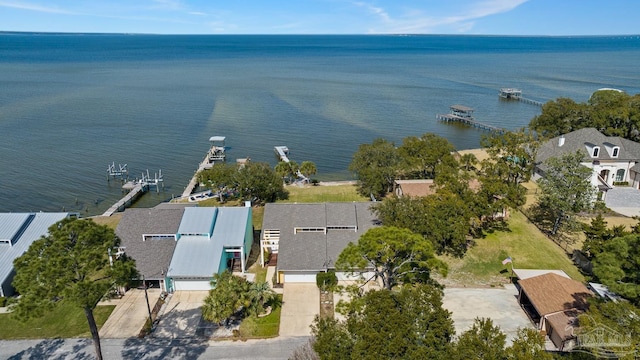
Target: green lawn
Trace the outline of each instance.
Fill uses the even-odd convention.
[[[56,338],[85,337],[90,337],[90,333],[86,317],[82,309],[73,305],[62,302],[51,311],[46,313],[43,317],[31,319],[24,323],[14,318],[13,314],[0,314],[0,339]],[[98,306],[94,311],[94,316],[99,328],[104,324],[115,307],[111,305],[109,306]]]
[[[289,193],[289,198],[286,200],[279,200],[278,202],[292,203],[296,202],[301,203],[343,202],[362,201],[369,201],[369,199],[361,196],[357,193],[355,185],[347,184],[342,185],[320,186],[313,186],[309,185],[301,186],[294,185],[286,186],[286,189]]]
[[[512,264],[502,265],[502,260],[509,256],[513,259],[514,268],[537,269],[561,269],[574,279],[583,282],[583,277],[563,250],[543,234],[518,211],[512,211],[509,221],[509,230],[490,233],[485,238],[476,240],[475,246],[471,248],[463,259],[456,259],[448,257],[441,258],[449,264],[449,274],[447,278],[442,280],[445,285],[452,286],[493,286],[508,282]]]
[[[244,319],[240,325],[240,333],[243,338],[269,338],[278,336],[279,330],[280,320],[281,306],[278,306],[267,316],[260,318],[253,316]],[[282,301],[282,295],[278,295],[280,304]]]

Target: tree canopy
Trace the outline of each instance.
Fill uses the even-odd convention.
[[[530,121],[529,127],[544,137],[553,137],[587,127],[593,127],[609,136],[619,136],[634,141],[640,141],[640,94],[630,95],[614,90],[601,90],[593,93],[591,97],[587,103],[579,103],[567,98],[559,98],[543,105],[541,114]]]
[[[453,323],[449,312],[441,307],[443,293],[440,287],[430,284],[422,284],[402,287],[399,291],[381,290],[366,292],[348,308],[345,321],[316,318],[311,328],[316,341],[313,347],[321,359],[435,359],[444,358],[448,352],[451,339],[454,333]]]
[[[393,143],[381,138],[375,139],[372,144],[361,144],[355,154],[349,168],[355,175],[358,181],[358,192],[364,196],[372,196],[377,199],[382,198],[393,189],[394,179],[434,179],[440,171],[450,171],[450,169],[457,169],[459,165],[453,154],[455,148],[447,139],[431,133],[426,133],[419,137],[410,136],[405,138],[401,146],[397,148]]]
[[[593,272],[596,277],[612,291],[626,298],[635,304],[640,306],[640,234],[629,234],[629,235],[618,237],[608,240],[602,244],[602,250],[594,254],[593,261]]]
[[[552,235],[574,231],[579,228],[575,220],[575,215],[580,212],[589,209],[594,199],[594,190],[590,182],[592,170],[580,164],[583,158],[580,152],[565,154],[558,158],[547,159],[544,177],[539,180],[540,193],[534,209],[534,219],[543,226],[548,228]]]
[[[457,162],[452,154],[455,150],[454,146],[445,138],[439,136],[432,133],[425,133],[420,138],[412,136],[404,138],[402,145],[397,149],[401,159],[400,166],[403,178],[418,179],[434,179],[439,166],[449,167],[453,168],[457,167]]]
[[[381,138],[373,140],[372,144],[361,144],[354,155],[349,167],[349,170],[353,172],[357,178],[357,187],[358,193],[366,197],[382,198],[392,189],[400,159],[394,144]]]
[[[390,289],[402,283],[429,282],[431,271],[437,271],[446,276],[446,264],[435,257],[432,244],[420,235],[414,233],[407,229],[386,226],[372,228],[362,235],[356,244],[350,242],[339,256],[336,262],[336,268],[354,272],[365,271],[370,269],[374,272],[376,277],[382,280],[385,289]]]
[[[211,282],[212,288],[204,301],[202,308],[202,313],[205,320],[217,323],[221,323],[230,318],[232,315],[239,314],[243,316],[260,314],[264,311],[264,307],[271,303],[275,298],[275,294],[266,282],[258,283],[249,282],[245,278],[233,275],[229,270],[223,272],[214,274]]]
[[[374,205],[374,210],[384,225],[408,229],[417,234],[421,235],[427,241],[431,243],[435,251],[439,254],[448,254],[461,258],[467,250],[467,237],[471,230],[471,214],[467,203],[461,197],[447,190],[443,190],[433,195],[418,198],[402,197],[391,197]]]
[[[217,164],[210,168],[201,172],[199,176],[199,181],[206,184],[217,191],[222,192],[226,190],[232,190],[243,200],[251,200],[259,203],[268,202],[272,202],[278,199],[286,198],[286,191],[284,190],[282,178],[267,163],[255,162],[249,162],[243,166],[239,166],[234,164]]]
[[[106,226],[97,224],[90,220],[81,220],[73,218],[67,218],[49,227],[47,235],[34,242],[25,253],[14,261],[16,274],[13,281],[13,285],[21,296],[15,308],[15,313],[22,318],[38,317],[62,300],[76,305],[84,310],[93,339],[97,357],[102,360],[100,340],[96,323],[93,314],[93,310],[101,299],[115,286],[127,284],[137,277],[134,261],[124,255],[112,260],[112,266],[109,259],[109,249],[118,248],[120,241],[114,231]]]

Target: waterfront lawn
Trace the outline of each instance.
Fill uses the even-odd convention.
[[[582,282],[585,278],[574,265],[565,251],[543,234],[519,211],[513,211],[508,221],[509,230],[503,231],[497,231],[487,234],[485,238],[477,239],[475,244],[462,259],[447,257],[441,257],[449,266],[449,277],[440,280],[447,286],[495,286],[509,282],[511,273],[511,264],[503,265],[502,261],[508,257],[512,257],[514,268],[537,269],[561,269],[574,279]]]
[[[289,194],[288,199],[284,200],[280,200],[277,202],[292,203],[311,203],[336,202],[370,201],[369,199],[358,194],[356,190],[356,186],[352,184],[346,184],[342,185],[320,186],[305,185],[303,186],[291,185],[285,187]]]
[[[56,307],[39,318],[34,318],[24,322],[19,321],[12,313],[0,314],[0,339],[6,340],[11,339],[56,338],[90,337],[90,330],[83,310],[77,306],[63,302],[61,302]],[[115,305],[110,305],[106,306],[97,306],[94,310],[94,316],[99,329],[104,324],[115,307]]]
[[[116,213],[111,216],[95,216],[91,218],[94,222],[100,225],[105,225],[114,230],[115,231],[124,213],[122,212],[118,212],[120,213]]]
[[[243,319],[240,325],[239,332],[243,338],[268,338],[277,337],[279,332],[281,305],[277,305],[270,314],[264,317],[251,316]],[[282,295],[278,293],[278,301],[275,303],[282,304]]]

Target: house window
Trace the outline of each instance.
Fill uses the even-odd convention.
[[[625,171],[624,169],[619,169],[616,173],[615,181],[618,182],[622,182],[624,181]]]
[[[327,230],[346,230],[357,231],[357,227],[355,226],[327,226]]]
[[[176,240],[176,238],[175,234],[143,234],[143,241],[160,240]]]
[[[612,153],[612,157],[617,158],[619,153],[619,147],[614,147]]]
[[[322,227],[295,227],[294,230],[294,234],[303,233],[310,233],[308,232],[317,233],[325,233],[326,235],[326,228]]]
[[[598,157],[600,148],[599,147],[595,147],[593,148],[592,157]]]

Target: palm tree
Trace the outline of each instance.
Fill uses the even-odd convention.
[[[307,178],[307,182],[310,177],[311,176],[316,174],[317,173],[317,169],[316,164],[310,161],[303,161],[299,169],[303,176]]]
[[[290,182],[298,177],[298,172],[299,168],[298,164],[294,161],[285,162],[281,161],[274,168],[275,172],[285,180],[285,182]]]
[[[251,312],[257,315],[263,312],[266,305],[276,298],[276,293],[272,290],[267,282],[260,282],[251,284],[248,298],[251,299],[250,312]]]

